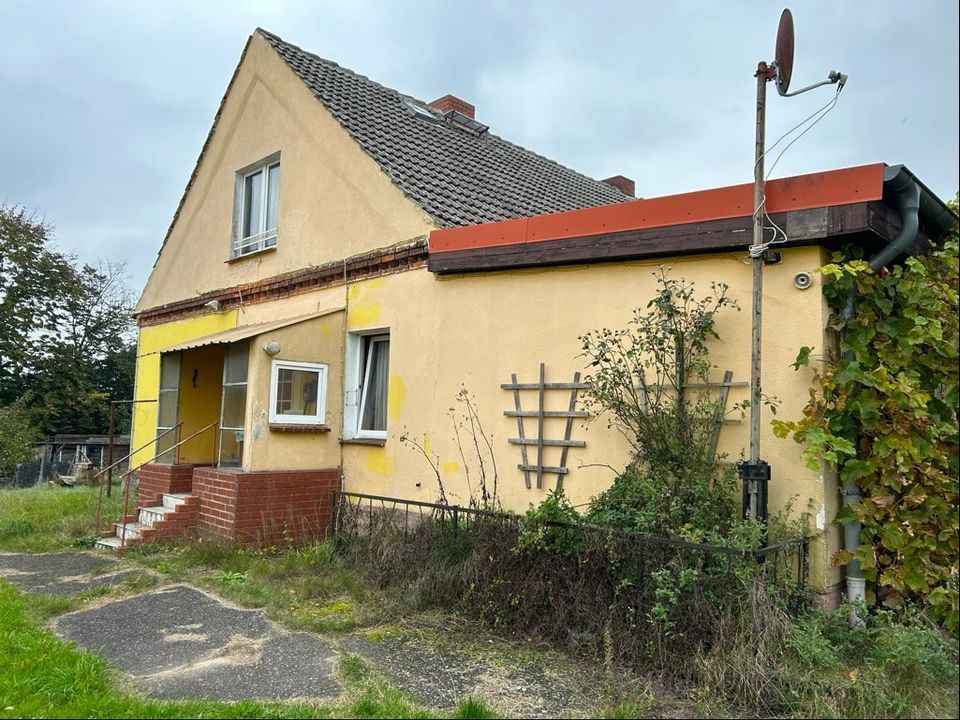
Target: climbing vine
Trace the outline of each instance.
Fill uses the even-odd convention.
[[[804,444],[804,456],[813,468],[827,461],[836,465],[842,481],[858,483],[863,498],[838,513],[837,522],[859,520],[862,524],[861,544],[852,554],[845,550],[834,555],[835,564],[858,558],[867,578],[874,583],[877,600],[893,607],[908,599],[926,604],[932,616],[956,633],[958,620],[958,428],[958,244],[955,230],[936,249],[874,274],[867,263],[852,252],[835,256],[834,262],[823,267],[825,297],[835,310],[830,326],[838,334],[837,357],[822,370],[814,368],[814,391],[800,421],[775,421],[775,433]],[[846,319],[840,311],[853,288],[857,294],[855,315]],[[795,367],[810,365],[811,348],[803,347]]]

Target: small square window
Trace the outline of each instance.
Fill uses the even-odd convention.
[[[278,155],[238,173],[236,183],[233,240],[231,247],[231,260],[276,246],[280,173],[280,163]]]
[[[273,360],[272,364],[269,421],[274,424],[322,425],[325,421],[325,401],[327,374],[327,364]]]

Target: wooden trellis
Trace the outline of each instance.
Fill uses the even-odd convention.
[[[742,420],[725,418],[730,388],[735,387],[749,387],[749,382],[733,382],[733,371],[726,370],[721,383],[705,382],[684,383],[683,389],[710,390],[719,389],[719,395],[717,403],[718,423],[710,437],[710,458],[716,455],[721,425],[740,424]],[[640,387],[641,402],[645,412],[647,408],[647,402],[646,395]],[[656,385],[656,389],[667,386]]]
[[[569,471],[566,466],[569,447],[585,447],[586,442],[571,439],[574,419],[588,417],[588,412],[575,410],[578,391],[588,386],[580,381],[580,372],[575,373],[572,383],[545,383],[545,364],[540,362],[538,383],[519,383],[515,373],[511,375],[511,383],[501,385],[501,389],[513,391],[515,409],[504,411],[504,415],[517,418],[519,438],[508,438],[509,443],[520,446],[521,462],[517,467],[523,471],[526,488],[531,488],[531,473],[536,473],[536,488],[543,488],[543,474],[556,474],[556,490],[562,489],[563,478]],[[545,396],[547,391],[565,391],[570,393],[568,410],[562,411],[549,411],[545,409]],[[566,418],[564,439],[548,439],[544,437],[544,425],[547,418]],[[561,457],[558,466],[544,466],[544,451],[545,447],[561,447]],[[537,410],[523,410],[520,395],[521,391],[537,391]],[[537,430],[535,437],[526,437],[524,418],[536,418]],[[527,447],[536,447],[536,461],[531,464]]]

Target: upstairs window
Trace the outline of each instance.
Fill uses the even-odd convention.
[[[280,171],[279,156],[274,156],[258,164],[238,173],[235,194],[234,236],[231,249],[231,259],[240,257],[271,248],[276,246]]]

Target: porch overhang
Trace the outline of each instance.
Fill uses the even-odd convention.
[[[161,354],[182,351],[215,344],[228,344],[247,339],[276,330],[341,312],[345,310],[344,306],[339,306],[307,314],[266,322],[241,325],[233,328],[197,338],[159,349],[156,352]]]

